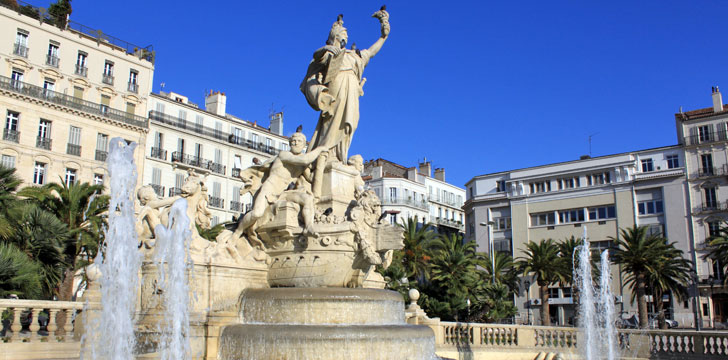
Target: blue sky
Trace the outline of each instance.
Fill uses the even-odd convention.
[[[592,157],[677,143],[674,116],[681,105],[686,111],[711,106],[710,87],[723,84],[728,101],[728,80],[725,17],[728,12],[728,0],[583,1],[388,1],[392,29],[390,39],[365,70],[367,81],[361,101],[361,119],[349,154],[361,153],[366,160],[381,157],[411,167],[426,156],[437,167],[445,167],[448,181],[460,186],[480,174],[576,159],[589,151],[588,135],[592,135]],[[165,82],[165,90],[188,95],[193,102],[204,104],[203,92],[210,89],[226,92],[228,113],[266,124],[270,108],[285,111],[285,133],[290,134],[300,123],[310,138],[318,116],[309,106],[298,89],[313,51],[323,45],[336,14],[343,13],[350,40],[363,49],[378,39],[379,24],[370,16],[382,2],[362,1],[121,1],[73,0],[73,20],[141,46],[152,44],[157,52],[154,92]],[[31,1],[42,7],[50,1]]]

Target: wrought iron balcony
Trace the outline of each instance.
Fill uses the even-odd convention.
[[[428,210],[428,203],[425,199],[416,201],[411,198],[395,198],[387,196],[382,199],[382,205],[405,205],[426,210]]]
[[[13,54],[16,55],[27,58],[28,56],[28,48],[25,44],[15,43],[13,49]]]
[[[87,77],[88,68],[79,64],[76,64],[75,67],[75,74],[85,77]]]
[[[129,92],[138,93],[138,85],[137,83],[129,82],[128,85],[128,90]]]
[[[694,211],[696,213],[700,213],[720,211],[724,211],[728,209],[728,202],[712,201],[704,201],[700,206],[695,208]]]
[[[239,212],[242,211],[243,205],[241,202],[233,201],[231,201],[230,204],[230,210]]]
[[[181,190],[180,188],[172,187],[173,188],[169,188],[168,196],[171,197],[176,196],[181,194]]]
[[[67,146],[67,154],[71,155],[80,156],[81,154],[81,146],[79,145],[72,144],[68,143]]]
[[[455,228],[459,230],[464,230],[464,224],[458,221],[440,217],[431,216],[431,222],[436,224],[445,226]]]
[[[59,57],[52,55],[48,54],[50,55],[46,55],[46,65],[47,65],[58,68],[59,66],[59,61],[60,61]]]
[[[66,107],[71,108],[95,115],[99,115],[113,120],[118,121],[134,126],[144,128],[148,128],[148,119],[122,111],[107,107],[105,111],[101,111],[102,105],[84,100],[23,82],[0,76],[0,88],[33,98],[38,99]]]
[[[103,74],[102,77],[102,82],[109,85],[113,85],[114,83],[114,76],[110,74]]]
[[[461,208],[463,204],[462,202],[459,202],[455,199],[447,199],[447,197],[443,196],[442,197],[435,194],[431,194],[427,196],[429,201],[438,203],[450,206],[452,207]]]
[[[224,199],[217,197],[209,196],[209,200],[208,204],[212,207],[223,209],[224,207]]]
[[[37,137],[36,146],[38,148],[44,149],[47,150],[51,150],[51,146],[52,142],[51,138],[45,137]]]
[[[725,130],[722,130],[717,132],[712,132],[700,134],[691,135],[691,136],[684,137],[684,143],[686,146],[690,146],[703,144],[707,144],[722,141],[728,140],[728,137]]]
[[[167,151],[163,149],[155,147],[152,147],[150,156],[154,158],[155,158],[167,161],[166,160],[167,154]]]
[[[201,158],[201,157],[185,154],[175,150],[172,154],[171,162],[176,162],[200,168],[209,170],[212,172],[223,175],[225,174],[226,166]]]
[[[18,143],[19,141],[19,135],[20,133],[18,131],[6,128],[5,128],[3,132],[3,140]]]
[[[105,162],[107,158],[108,154],[108,151],[96,150],[95,156],[95,160]]]
[[[231,176],[236,178],[240,176],[241,169],[237,168],[232,168]]]
[[[695,178],[700,178],[717,176],[721,176],[726,174],[726,172],[725,167],[721,168],[722,167],[702,167],[698,169],[698,170],[694,175]]]
[[[162,197],[164,197],[164,186],[162,186],[158,184],[149,184],[157,195],[157,196]],[[171,188],[170,190],[172,190]]]

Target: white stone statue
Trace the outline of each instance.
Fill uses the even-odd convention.
[[[335,157],[342,163],[346,163],[349,149],[353,135],[357,127],[359,119],[359,98],[363,93],[363,86],[366,80],[362,77],[364,69],[371,58],[377,54],[388,37],[389,33],[389,15],[384,8],[373,15],[381,21],[381,36],[370,48],[361,50],[355,49],[346,49],[348,38],[347,30],[343,25],[343,15],[340,15],[332,27],[325,46],[315,51],[302,84],[301,89],[311,107],[321,113],[310,146],[311,150],[321,147],[326,149],[335,148]]]

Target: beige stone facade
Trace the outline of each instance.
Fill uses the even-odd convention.
[[[81,24],[71,23],[65,30],[0,6],[0,19],[4,30],[0,33],[0,112],[4,118],[0,150],[3,165],[15,167],[25,185],[64,181],[79,181],[102,184],[106,175],[106,161],[109,139],[119,136],[128,141],[144,144],[148,128],[146,114],[147,95],[152,87],[154,54],[149,48],[143,49],[115,38],[91,31],[81,32]],[[135,160],[140,164],[143,160],[142,153],[138,152]]]

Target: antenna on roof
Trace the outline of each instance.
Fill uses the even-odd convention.
[[[589,150],[589,155],[591,158],[592,154],[592,137],[598,134],[599,133],[595,133],[588,136]]]
[[[165,82],[161,82],[160,85],[162,91],[166,85],[166,84]]]

